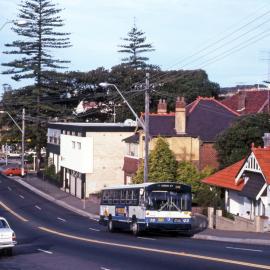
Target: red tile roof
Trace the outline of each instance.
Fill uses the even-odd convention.
[[[252,151],[254,154],[265,177],[268,184],[270,184],[270,149],[269,147],[265,148],[254,148],[253,146]]]
[[[244,164],[246,160],[247,159],[242,159],[242,160],[224,169],[219,171],[212,175],[202,180],[202,182],[208,184],[226,188],[241,191],[244,185],[243,181],[240,181],[239,184],[235,184],[235,180],[239,172]],[[264,176],[265,176],[266,180],[267,183],[270,184],[270,147],[265,148],[261,148],[261,147],[256,148],[252,145],[252,151],[255,156]]]
[[[251,91],[244,91],[246,92],[240,91],[234,95],[225,99],[225,100],[221,101],[221,103],[225,105],[231,109],[237,112],[238,108],[239,100],[242,94],[244,93],[245,95],[245,107],[241,112],[241,114],[249,114],[261,112],[265,111],[268,99],[269,98],[268,93],[270,91],[264,90],[255,90]]]
[[[212,175],[203,179],[202,182],[208,184],[212,185],[226,188],[234,190],[241,191],[244,185],[244,181],[240,181],[236,186],[235,181],[235,179],[238,173],[243,165],[246,159],[242,159],[236,163],[219,171]]]

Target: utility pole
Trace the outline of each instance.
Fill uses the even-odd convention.
[[[24,150],[25,146],[24,142],[25,140],[25,108],[23,108],[22,113],[22,149],[21,164],[21,173],[22,177],[23,177],[25,173],[23,172],[25,172],[24,169],[24,156],[25,148]]]
[[[144,183],[147,183],[148,181],[148,162],[149,144],[149,84],[150,86],[149,82],[150,74],[146,72],[145,94],[145,122],[144,120],[145,127],[144,131],[145,135],[145,144],[144,163]]]

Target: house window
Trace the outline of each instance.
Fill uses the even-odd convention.
[[[72,141],[72,148],[75,149],[75,141]]]
[[[77,147],[80,151],[81,149],[81,142],[77,142]]]

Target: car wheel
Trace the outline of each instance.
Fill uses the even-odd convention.
[[[134,236],[138,236],[140,232],[139,224],[138,224],[136,220],[133,220],[131,224],[131,229],[132,233]]]
[[[108,231],[110,232],[114,232],[115,231],[115,227],[112,219],[109,219],[108,222]]]

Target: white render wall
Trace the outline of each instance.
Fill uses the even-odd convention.
[[[60,147],[60,166],[76,171],[82,173],[93,173],[93,138],[89,137],[83,137],[68,135],[61,134]],[[81,148],[77,147],[79,142],[81,144]],[[75,147],[74,145],[75,142]]]
[[[126,145],[123,139],[129,136],[133,135],[133,132],[87,132],[85,136],[93,141],[93,168],[92,172],[86,174],[86,195],[93,193],[99,192],[103,187],[110,186],[120,184],[124,184],[124,173],[122,169],[123,167],[124,157],[126,149]]]
[[[250,218],[250,214],[252,214],[251,203],[251,202],[248,198],[241,196],[239,196],[237,191],[229,190],[228,189],[228,193],[229,209],[228,207],[229,212],[235,215],[239,215],[241,217],[246,218]]]

